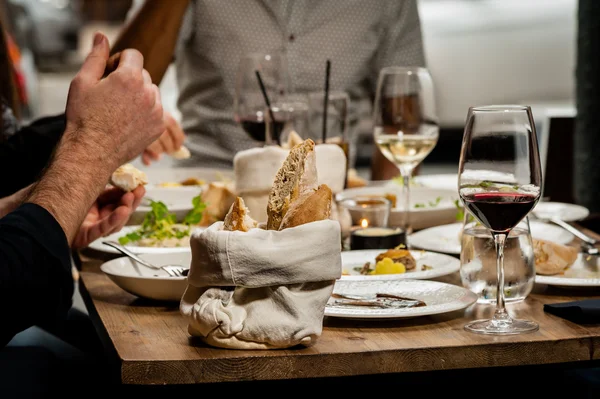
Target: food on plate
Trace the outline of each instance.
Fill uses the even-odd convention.
[[[206,181],[203,180],[198,178],[192,177],[191,177],[178,182],[167,182],[159,183],[158,186],[161,187],[171,187],[192,186],[201,186],[206,184]]]
[[[357,169],[352,168],[348,170],[347,177],[347,188],[356,188],[363,187],[367,186],[367,180],[366,180],[359,176],[356,170]]]
[[[111,176],[110,180],[110,184],[123,190],[127,192],[132,191],[141,185],[146,185],[148,182],[146,174],[130,164],[124,164],[115,170]]]
[[[535,264],[536,274],[545,275],[555,275],[563,272],[571,266],[576,260],[578,256],[578,248],[567,246],[544,240],[534,239],[533,244]]]
[[[223,229],[227,231],[241,231],[246,232],[253,228],[256,228],[258,224],[255,220],[250,217],[249,211],[244,202],[242,198],[237,197],[225,217]]]
[[[175,214],[169,212],[168,208],[164,203],[156,201],[151,201],[150,206],[151,210],[146,214],[140,227],[134,231],[119,238],[119,243],[123,245],[149,247],[181,247],[188,246],[192,228],[201,220],[206,205],[202,201],[199,195],[192,200],[193,207],[185,217],[182,223],[177,223]]]
[[[181,160],[182,159],[186,159],[190,158],[191,154],[188,148],[182,145],[179,149],[169,154],[172,158]]]
[[[371,262],[367,262],[362,266],[353,269],[363,275],[400,274],[417,270],[417,265],[415,259],[409,250],[405,249],[403,243],[397,247],[381,253],[375,258],[375,266]],[[432,267],[425,264],[421,266],[421,270],[423,271],[432,269]]]
[[[233,204],[237,197],[228,183],[220,182],[211,182],[202,191],[201,195],[202,201],[206,204],[206,208],[199,223],[200,226],[208,226],[217,221],[223,221],[229,210]]]
[[[290,150],[283,164],[276,174],[274,182],[268,199],[267,212],[267,229],[272,230],[279,230],[283,219],[288,211],[291,204],[299,198],[311,193],[315,191],[318,187],[317,171],[316,166],[315,143],[310,138]]]

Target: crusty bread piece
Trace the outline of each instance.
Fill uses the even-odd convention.
[[[310,138],[290,149],[290,152],[283,164],[276,174],[274,183],[270,193],[267,208],[267,228],[270,230],[279,230],[280,225],[292,202],[299,198],[305,194],[315,190],[318,186],[317,171],[316,167],[315,144]]]
[[[110,180],[110,184],[123,190],[127,192],[132,191],[141,185],[146,185],[148,182],[146,174],[130,164],[124,164],[115,170],[111,176]]]
[[[576,260],[579,252],[577,248],[563,245],[556,243],[538,239],[534,239],[533,243],[536,274],[545,275],[554,275],[562,272],[571,266]]]
[[[331,215],[332,197],[332,191],[326,184],[321,184],[318,189],[299,198],[292,203],[281,223],[279,230],[298,226],[304,224],[322,220],[329,219]]]
[[[226,183],[218,182],[211,182],[202,191],[201,197],[206,206],[199,224],[201,226],[208,226],[217,221],[222,221],[231,207],[237,197]]]
[[[246,232],[253,228],[257,227],[258,223],[250,217],[248,208],[246,207],[242,198],[238,196],[230,208],[229,211],[225,217],[224,222],[223,229],[227,231],[241,231]]]
[[[288,137],[287,142],[282,144],[282,148],[286,149],[290,149],[303,142],[303,140],[299,134],[294,130],[290,130]]]
[[[182,145],[179,149],[169,154],[172,158],[177,159],[187,159],[191,157],[191,154],[188,148]]]

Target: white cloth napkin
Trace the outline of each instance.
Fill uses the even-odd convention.
[[[321,334],[325,306],[332,292],[335,280],[341,277],[340,225],[329,219],[279,231],[256,229],[245,232],[222,230],[223,222],[217,222],[204,231],[195,232],[191,238],[192,261],[188,279],[188,286],[181,300],[180,311],[189,319],[188,330],[191,335],[201,337],[207,344],[219,347],[241,349],[271,349],[313,344]]]
[[[275,146],[258,147],[238,152],[234,157],[235,191],[244,201],[249,210],[252,217],[259,222],[266,222],[268,198],[277,172],[284,162],[290,150]],[[334,144],[320,144],[315,146],[318,180],[319,184],[327,184],[334,194],[344,190],[346,169],[346,158],[342,149]]]

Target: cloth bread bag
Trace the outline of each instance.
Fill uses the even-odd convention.
[[[250,217],[251,212],[239,196],[233,204],[223,222],[216,222],[206,230],[193,232],[190,242],[192,257],[187,287],[180,304],[180,310],[189,320],[188,329],[190,334],[199,337],[212,346],[239,349],[263,349],[286,348],[298,345],[312,346],[321,334],[324,311],[337,279],[341,277],[341,231],[339,222],[331,219],[332,190],[325,184],[318,185],[315,143],[311,140],[307,140],[291,149],[274,179],[267,201],[267,228],[258,228],[258,222]]]
[[[325,306],[332,293],[335,280],[341,277],[340,234],[340,224],[332,220],[322,220],[279,231],[254,228],[247,232],[223,230],[223,222],[217,222],[205,230],[194,233],[191,238],[192,263],[188,277],[188,286],[182,298],[180,306],[181,312],[189,319],[188,332],[212,346],[237,349],[271,349],[292,347],[298,345],[311,346],[321,334]]]
[[[254,219],[261,223],[267,220],[266,208],[273,181],[277,172],[289,153],[289,149],[282,148],[278,146],[268,146],[260,148],[254,148],[238,152],[234,157],[235,193],[243,199]],[[344,151],[336,144],[317,144],[315,148],[318,180],[319,184],[327,184],[335,195],[344,189],[346,174],[346,157]],[[337,217],[337,210],[334,202],[334,209],[332,209],[332,218],[340,220],[343,226],[350,223],[348,214],[344,220]]]

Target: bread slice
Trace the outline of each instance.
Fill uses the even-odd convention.
[[[305,194],[310,193],[318,188],[317,170],[316,167],[315,144],[313,140],[308,139],[291,149],[289,154],[281,167],[276,174],[274,183],[269,196],[267,207],[267,228],[270,230],[279,230],[282,221],[292,203]]]
[[[203,213],[201,221],[199,223],[200,226],[208,226],[218,221],[223,221],[229,210],[237,197],[231,189],[226,183],[218,182],[211,182],[204,188],[203,188],[201,196],[203,202],[206,203],[206,207]]]
[[[183,159],[187,159],[191,157],[191,154],[188,148],[182,145],[179,149],[169,154],[172,158],[180,160]]]
[[[237,197],[226,216],[225,216],[223,229],[227,231],[241,231],[246,232],[253,228],[257,227],[258,223],[249,216],[249,211],[241,197]]]
[[[282,148],[289,149],[290,149],[303,142],[303,140],[299,134],[294,130],[290,130],[288,137],[287,142],[282,144]]]
[[[314,192],[306,194],[295,201],[290,207],[283,219],[280,226],[279,230],[298,226],[304,224],[322,220],[329,219],[331,215],[332,199],[332,191],[327,185],[323,184]]]
[[[533,243],[535,264],[536,274],[545,275],[553,275],[561,273],[572,265],[576,261],[579,252],[577,248],[563,245],[548,241],[536,239],[534,239]]]
[[[148,182],[146,174],[130,164],[124,164],[115,170],[111,176],[110,180],[110,184],[123,190],[127,192],[132,191],[141,185],[146,185]]]

